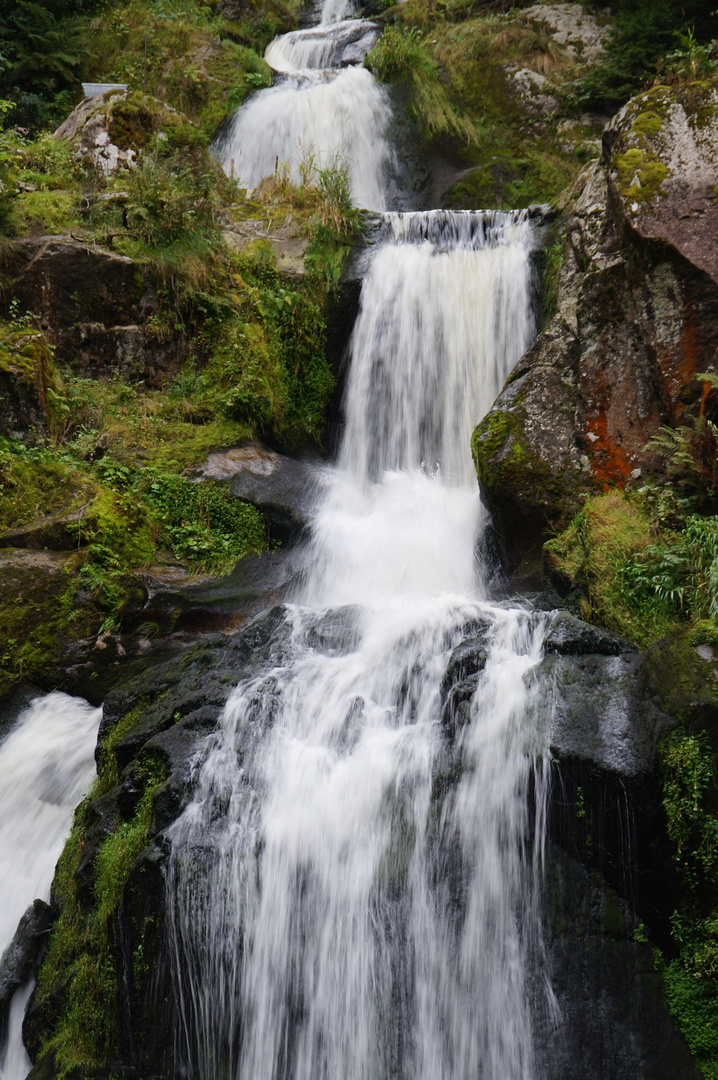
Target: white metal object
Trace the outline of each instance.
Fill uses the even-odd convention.
[[[128,84],[104,83],[82,83],[83,92],[86,99],[102,95],[112,90],[125,91],[128,89]]]

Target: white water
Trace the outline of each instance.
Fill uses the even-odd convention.
[[[93,708],[84,701],[61,693],[53,693],[35,700],[21,715],[10,732],[0,743],[0,956],[11,942],[21,916],[36,897],[48,901],[56,863],[70,829],[74,810],[90,786],[95,773],[94,749],[102,710]],[[23,1080],[30,1068],[30,1062],[22,1044],[21,1029],[24,1008],[32,988],[29,984],[16,994],[11,1007],[7,1051],[0,1065],[0,1080]]]
[[[482,516],[468,448],[471,430],[529,341],[529,224],[518,215],[388,217],[389,241],[373,254],[352,343],[345,442],[313,525],[310,575],[298,605],[290,607],[291,644],[276,666],[237,686],[199,771],[195,798],[173,829],[168,891],[175,980],[180,1006],[177,1054],[188,1075],[209,1080],[220,1073],[239,1080],[534,1080],[529,963],[540,944],[537,893],[542,847],[543,771],[536,775],[536,844],[528,817],[528,791],[535,756],[546,755],[531,719],[531,694],[524,678],[541,656],[542,625],[522,611],[496,608],[482,600],[475,546]],[[453,646],[483,629],[489,656],[465,728],[450,749],[440,726],[440,684]],[[444,800],[432,795],[432,780],[452,753],[462,772]],[[319,646],[312,630],[318,618],[333,620],[336,639]]]
[[[327,0],[322,11],[320,26],[279,36],[268,47],[265,60],[283,76],[271,87],[255,93],[236,113],[227,132],[214,149],[225,171],[251,190],[263,179],[272,176],[280,166],[286,167],[293,182],[300,183],[303,167],[313,164],[316,169],[347,168],[352,198],[357,206],[380,211],[386,208],[386,176],[394,157],[385,136],[391,115],[386,89],[377,84],[370,72],[359,64],[376,39],[377,31],[369,22],[345,19],[348,12],[343,0]]]

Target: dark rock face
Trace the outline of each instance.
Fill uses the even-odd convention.
[[[142,762],[161,762],[164,778],[152,793],[152,818],[146,837],[147,847],[128,871],[112,927],[111,958],[117,986],[117,1014],[107,1067],[80,1071],[83,1077],[140,1076],[148,1078],[174,1075],[173,1021],[176,1009],[164,945],[164,928],[167,917],[164,876],[168,849],[164,831],[177,819],[190,798],[196,762],[215,729],[226,700],[243,675],[283,664],[291,654],[291,625],[284,607],[275,607],[248,624],[239,635],[209,635],[180,656],[169,659],[127,681],[106,699],[99,736],[98,757],[111,753],[119,775],[119,784],[84,807],[82,844],[74,875],[74,888],[83,918],[93,919],[95,910],[96,860],[103,845],[121,823],[131,820],[146,786],[141,772]],[[37,1060],[31,1075],[36,1079],[55,1076],[52,1053],[42,1054],[45,1039],[62,1023],[69,989],[63,976],[41,1002],[35,994],[27,1009],[23,1031],[30,1055]],[[137,722],[108,750],[102,745],[117,723],[144,700]],[[53,886],[53,903],[62,902]]]
[[[697,372],[717,370],[718,310],[718,262],[706,230],[716,210],[711,190],[718,184],[718,159],[712,147],[718,138],[714,84],[651,91],[629,103],[610,125],[604,141],[605,161],[590,164],[561,200],[559,226],[565,243],[555,315],[516,367],[493,408],[476,429],[472,444],[482,489],[503,538],[511,570],[525,558],[535,562],[548,529],[561,529],[580,508],[579,494],[628,484],[656,463],[645,445],[661,424],[678,422],[687,403],[700,397]]]
[[[555,613],[544,640],[544,658],[531,674],[536,715],[547,718],[552,762],[547,831],[560,849],[602,875],[661,939],[669,940],[669,917],[677,904],[678,888],[673,853],[667,841],[656,762],[659,739],[676,721],[656,702],[655,679],[647,658],[620,636],[585,623],[566,612]],[[445,769],[449,778],[460,765],[457,738],[470,719],[470,703],[487,659],[489,627],[481,634],[474,633],[453,650],[442,685],[442,723],[451,747]]]
[[[159,310],[157,298],[149,281],[132,259],[65,237],[45,237],[14,240],[8,256],[7,273],[13,283],[6,297],[15,296],[22,308],[33,311],[54,348],[57,361],[71,366],[81,375],[98,378],[120,377],[129,382],[143,381],[150,387],[160,387],[169,375],[176,373],[185,355],[185,342],[180,334],[161,342],[148,332],[148,318]]]
[[[656,971],[652,946],[633,937],[638,921],[625,900],[553,845],[548,846],[544,905],[550,914],[546,932],[546,948],[557,1011],[539,1024],[539,1057],[547,1076],[580,1077],[584,1080],[634,1080],[635,1076],[650,1080],[698,1080],[698,1072],[685,1043],[676,1030],[667,1008],[660,974]]]
[[[181,636],[215,631],[232,632],[263,610],[284,600],[301,577],[304,567],[304,557],[301,549],[293,548],[244,556],[227,576],[174,587],[154,579],[149,574],[142,575],[150,595],[140,617],[143,622],[155,621],[162,630],[169,630]],[[147,650],[151,649],[153,643],[147,642]]]
[[[14,993],[38,970],[44,951],[44,946],[48,933],[54,922],[53,912],[49,905],[38,899],[33,902],[22,917],[12,940],[0,959],[0,1055],[3,1052],[7,1037],[8,1010]]]
[[[35,385],[30,385],[24,380],[17,378],[12,372],[0,370],[0,435],[9,436],[34,432],[40,435],[45,434],[47,426],[46,415],[41,394]]]

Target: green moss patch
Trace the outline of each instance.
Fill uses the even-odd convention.
[[[53,896],[60,911],[38,979],[32,1027],[40,1020],[42,1033],[33,1031],[39,1061],[50,1062],[60,1080],[77,1068],[104,1066],[116,1044],[117,1021],[115,1007],[118,990],[114,958],[115,944],[113,918],[134,864],[146,848],[153,818],[153,797],[166,775],[165,765],[149,752],[140,756],[136,778],[142,787],[142,794],[132,815],[126,819],[118,818],[112,832],[100,846],[93,861],[94,883],[91,906],[81,895],[76,874],[85,846],[93,799],[102,794],[108,778],[100,775],[94,791],[76,812],[72,833],[60,858],[53,886]]]

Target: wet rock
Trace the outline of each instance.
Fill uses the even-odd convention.
[[[654,769],[659,739],[675,722],[645,696],[641,682],[641,670],[645,659],[638,653],[624,653],[620,655],[592,655],[546,656],[536,671],[541,714],[551,718],[551,752],[558,758],[573,757],[591,762],[597,766],[623,776],[632,776]]]
[[[231,573],[221,578],[213,578],[171,586],[147,573],[140,575],[148,588],[149,600],[138,618],[145,625],[152,623],[159,630],[181,635],[222,631],[228,633],[236,630],[254,616],[286,598],[298,581],[304,569],[304,557],[301,549],[291,548],[257,554],[250,554],[242,558]],[[152,641],[146,641],[147,651],[152,650]]]
[[[553,845],[549,845],[544,890],[546,911],[550,913],[545,942],[557,1010],[536,1016],[538,1057],[547,1075],[595,1080],[631,1080],[637,1076],[661,1080],[698,1080],[699,1074],[689,1052],[670,1015],[661,976],[656,969],[653,946],[646,941],[636,941],[633,934],[641,920],[626,901],[595,872],[591,873]]]
[[[9,1006],[14,994],[38,969],[47,936],[54,922],[54,915],[50,906],[38,898],[29,907],[22,917],[13,938],[0,959],[0,1054],[2,1054],[7,1038],[7,1023]]]
[[[474,432],[472,446],[482,490],[502,537],[509,570],[540,581],[540,547],[550,531],[563,529],[581,506],[581,495],[635,483],[658,462],[646,445],[661,425],[678,423],[687,405],[700,399],[697,372],[718,370],[718,255],[706,247],[716,204],[709,193],[718,183],[718,157],[712,149],[718,137],[714,82],[641,95],[627,106],[607,130],[603,146],[609,160],[591,163],[560,200],[558,229],[563,245],[554,316],[515,368],[496,403]],[[668,164],[668,136],[680,143]],[[671,180],[663,197],[663,181],[653,183],[658,174]],[[632,210],[638,183],[642,184],[638,209]]]
[[[581,656],[591,655],[615,656],[638,651],[631,642],[608,630],[587,623],[563,611],[556,615],[544,639],[544,654],[573,655]]]
[[[491,623],[487,620],[485,624],[476,623],[469,630],[470,636],[453,649],[440,687],[440,695],[442,706],[441,718],[442,726],[452,742],[471,718],[470,702],[477,688],[479,679],[488,658],[488,642]]]
[[[199,480],[229,479],[231,495],[255,505],[267,518],[272,537],[284,543],[295,541],[305,532],[320,486],[320,480],[316,469],[311,464],[278,454],[255,440],[234,448],[212,452],[202,465],[191,471],[190,475]]]
[[[354,652],[361,641],[360,623],[361,609],[353,604],[341,608],[328,611],[310,622],[305,631],[305,639],[307,646],[327,655],[339,656]]]

